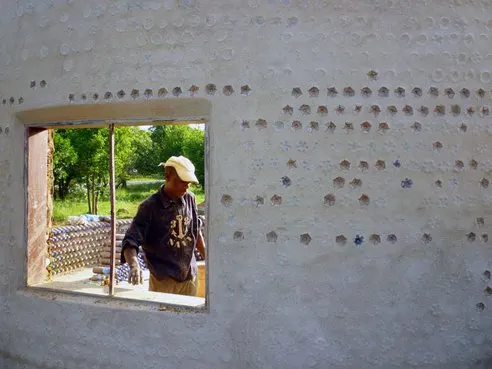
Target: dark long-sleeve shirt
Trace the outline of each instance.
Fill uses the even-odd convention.
[[[199,222],[194,194],[187,192],[183,197],[176,199],[170,198],[164,191],[162,186],[159,191],[148,198],[140,205],[137,213],[125,235],[122,243],[121,262],[125,263],[124,249],[131,247],[137,249],[141,244],[150,272],[158,280],[168,276],[178,281],[184,281],[194,279],[197,273],[197,266],[194,252],[198,236]]]

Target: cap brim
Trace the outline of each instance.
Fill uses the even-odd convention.
[[[170,159],[169,161],[165,163],[161,162],[158,166],[162,166],[164,167],[169,166],[175,168],[176,171],[178,175],[181,180],[186,182],[199,184],[198,178],[196,176],[193,171],[188,170],[178,163],[170,163]]]
[[[175,168],[178,175],[181,180],[187,182],[199,184],[199,182],[195,174],[187,171],[185,171],[180,168]]]

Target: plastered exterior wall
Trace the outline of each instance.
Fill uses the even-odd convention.
[[[0,114],[0,366],[8,368],[303,368],[492,368],[492,300],[490,286],[492,216],[490,138],[492,5],[486,1],[296,1],[292,0],[211,2],[202,0],[162,1],[3,1],[0,24]],[[26,274],[23,177],[24,159],[24,128],[14,115],[26,109],[63,104],[109,104],[113,101],[132,101],[131,90],[140,90],[137,99],[178,99],[194,95],[211,101],[210,141],[209,268],[210,312],[198,314],[125,310],[121,305],[88,304],[40,298],[22,290]],[[207,93],[207,84],[216,84],[216,94]],[[329,97],[329,87],[336,87],[338,95]],[[428,92],[436,86],[439,97]]]

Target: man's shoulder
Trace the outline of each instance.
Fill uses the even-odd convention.
[[[148,207],[155,206],[160,201],[159,192],[157,192],[147,197],[141,204],[142,207]]]
[[[183,196],[183,200],[186,202],[190,202],[194,204],[196,204],[196,198],[194,193],[188,190]]]
[[[187,191],[183,196],[185,199],[190,199],[188,198],[195,199],[195,195],[192,191],[188,190]]]

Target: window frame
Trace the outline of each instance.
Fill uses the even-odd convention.
[[[24,210],[25,249],[26,255],[23,292],[41,297],[48,298],[53,294],[57,299],[95,301],[104,301],[108,304],[115,302],[131,308],[141,309],[141,303],[152,310],[210,312],[209,283],[210,249],[209,244],[209,216],[210,182],[210,126],[212,106],[209,100],[198,98],[181,98],[170,100],[155,100],[124,102],[112,102],[88,104],[53,106],[23,111],[16,114],[17,121],[24,126],[24,199],[25,203]],[[38,234],[37,242],[42,246],[44,238],[44,249],[46,249],[46,230],[48,226],[46,215],[48,203],[39,197],[47,194],[48,188],[47,174],[40,180],[32,181],[33,156],[31,150],[34,146],[37,150],[49,147],[43,138],[33,139],[34,135],[53,129],[109,128],[110,132],[117,127],[149,125],[186,124],[189,123],[204,123],[205,127],[204,157],[205,161],[205,194],[206,198],[205,211],[207,225],[203,236],[207,245],[205,300],[204,305],[197,307],[187,305],[136,299],[114,295],[114,282],[110,285],[108,294],[101,295],[36,286],[35,282],[44,276],[45,264],[42,268],[43,274],[34,276],[35,280],[30,280],[31,254],[35,254],[34,241],[30,237],[34,234],[33,207],[30,202],[33,186],[36,190],[36,211],[39,204],[41,214],[45,214],[44,234]],[[115,231],[114,202],[112,206],[111,235],[112,250],[115,251]],[[37,155],[35,162],[42,164],[48,156],[48,149],[45,154]],[[114,192],[114,178],[109,190]],[[110,139],[108,151],[115,143]],[[115,173],[110,171],[110,177]],[[38,251],[42,248],[38,245]]]

